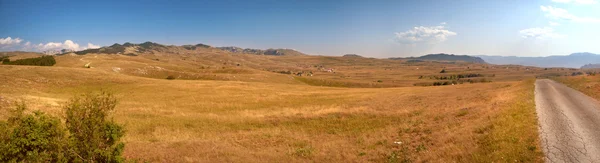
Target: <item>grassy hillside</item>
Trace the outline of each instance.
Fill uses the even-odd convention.
[[[538,76],[567,75],[573,71],[568,69],[543,69],[532,67],[427,61],[421,62],[356,57],[294,56],[276,56],[237,54],[211,48],[197,48],[192,50],[168,47],[159,51],[145,52],[135,56],[115,54],[62,55],[56,57],[56,66],[50,67],[0,65],[0,107],[9,106],[19,100],[25,100],[32,108],[42,110],[53,115],[61,116],[60,106],[74,94],[104,89],[115,93],[119,101],[114,113],[117,122],[125,125],[125,157],[154,162],[388,162],[504,162],[510,161],[541,162],[534,105],[532,101],[532,79]],[[492,82],[438,86],[430,86],[418,84],[459,80],[486,78]],[[7,109],[1,109],[0,119],[6,119]],[[173,76],[174,80],[167,80],[167,76]]]
[[[78,68],[82,68],[86,65],[109,72],[160,79],[164,79],[171,76],[177,79],[192,80],[211,80],[244,81],[275,83],[300,84],[319,86],[354,87],[371,87],[375,88],[390,87],[425,86],[456,80],[456,83],[472,83],[468,81],[460,82],[456,79],[436,79],[435,77],[447,77],[478,73],[483,77],[470,79],[480,81],[517,81],[545,74],[569,74],[573,70],[565,69],[557,71],[537,68],[533,67],[494,65],[463,62],[446,62],[432,61],[410,62],[413,60],[396,60],[353,57],[310,56],[306,55],[287,56],[252,55],[229,52],[214,48],[207,48],[201,47],[191,50],[180,47],[165,47],[158,51],[152,50],[134,55],[94,53],[83,55],[68,54],[56,57],[57,61],[56,66]],[[445,73],[440,73],[443,69]]]
[[[115,91],[120,101],[115,112],[117,121],[124,124],[127,130],[125,153],[127,157],[151,161],[168,162],[202,161],[209,162],[231,161],[235,162],[282,161],[302,162],[311,160],[319,162],[356,160],[381,162],[398,160],[423,161],[434,161],[504,160],[513,159],[527,161],[539,159],[535,136],[525,137],[525,142],[514,142],[506,140],[492,141],[485,143],[510,143],[492,151],[517,150],[530,152],[501,159],[484,155],[472,155],[488,145],[478,141],[503,126],[492,127],[499,116],[516,114],[508,110],[515,104],[528,99],[522,99],[514,93],[527,90],[528,85],[520,82],[502,82],[441,87],[415,87],[380,89],[316,87],[301,85],[253,82],[199,80],[169,80],[145,78],[108,72],[98,69],[52,67],[1,66],[0,77],[4,84],[0,96],[10,102],[21,98],[33,103],[35,108],[59,115],[59,106],[74,93],[103,89]],[[518,121],[510,121],[528,126],[534,125]]]

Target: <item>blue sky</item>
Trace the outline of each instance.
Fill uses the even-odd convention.
[[[235,1],[229,0],[209,1],[57,1],[0,0],[0,51],[22,50],[35,51],[65,48],[82,49],[127,42],[139,43],[149,41],[165,44],[178,45],[203,43],[215,46],[237,46],[245,48],[290,48],[314,55],[340,55],[351,53],[378,58],[416,56],[432,53],[447,53],[477,55],[529,56],[565,55],[575,52],[591,52],[600,53],[600,29],[600,4],[595,0],[510,0],[488,1],[473,0],[405,1],[333,1],[312,1],[308,0],[286,1],[282,0],[264,1]]]

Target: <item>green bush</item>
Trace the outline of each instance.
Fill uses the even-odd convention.
[[[0,122],[0,162],[66,162],[66,133],[58,118],[47,115],[39,111],[35,111],[31,114],[25,114],[26,106],[20,103],[7,122]]]
[[[107,116],[114,110],[117,101],[112,94],[104,92],[96,94],[94,93],[76,97],[70,100],[65,107],[66,113],[66,125],[70,134],[69,141],[70,152],[72,152],[71,160],[78,162],[121,162],[124,160],[121,156],[125,145],[120,140],[124,135],[124,129]]]
[[[124,162],[122,155],[125,144],[120,141],[124,134],[124,128],[109,118],[109,113],[113,111],[117,102],[113,95],[105,92],[99,93],[92,93],[74,97],[70,100],[64,107],[66,113],[64,127],[59,118],[47,115],[39,111],[35,111],[31,114],[25,114],[26,108],[24,104],[18,105],[17,109],[6,122],[0,120],[0,162]]]

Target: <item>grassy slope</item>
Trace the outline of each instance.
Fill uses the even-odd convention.
[[[562,76],[564,77],[559,77],[551,78],[554,80],[562,83],[570,87],[580,91],[587,95],[596,99],[600,99],[600,76]]]
[[[124,124],[127,130],[125,155],[129,158],[160,162],[265,162],[301,162],[312,161],[321,162],[412,161],[446,162],[450,160],[459,162],[524,161],[540,161],[541,153],[538,149],[531,81],[523,82],[516,81],[437,87],[373,88],[339,88],[265,82],[222,81],[206,80],[169,80],[145,78],[116,73],[101,68],[91,69],[60,67],[0,66],[0,97],[7,100],[25,99],[35,108],[61,116],[60,104],[76,93],[106,89],[116,92],[120,100],[115,113],[116,120]]]

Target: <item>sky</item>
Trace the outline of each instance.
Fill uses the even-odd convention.
[[[434,53],[444,53],[474,55],[529,56],[566,55],[577,52],[600,53],[600,2],[596,0],[439,0],[402,1],[398,0],[339,0],[239,0],[186,1],[182,0],[164,1],[157,0],[139,1],[108,0],[98,1],[54,1],[0,0],[0,51],[39,51],[65,49],[80,50],[127,42],[138,43],[149,41],[170,45],[181,45],[202,43],[214,46],[236,46],[244,48],[286,48],[295,49],[308,54],[337,56],[347,54],[355,54],[377,58],[419,56]]]

